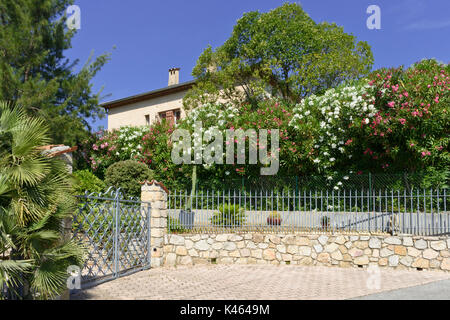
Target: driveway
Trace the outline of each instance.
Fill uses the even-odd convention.
[[[279,300],[348,299],[367,296],[404,288],[436,283],[439,289],[437,281],[444,280],[450,281],[450,273],[427,271],[413,271],[380,269],[379,287],[368,278],[372,276],[366,269],[300,266],[246,265],[202,265],[196,266],[170,268],[166,267],[152,269],[121,278],[72,294],[71,299],[76,300],[123,300],[240,300]],[[441,298],[450,299],[449,290],[441,292]],[[402,296],[393,294],[391,298],[396,299]]]

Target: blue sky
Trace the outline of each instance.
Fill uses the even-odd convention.
[[[210,44],[214,47],[220,46],[230,35],[234,25],[244,12],[259,10],[264,13],[286,2],[279,0],[167,0],[163,1],[147,0],[74,0],[81,10],[81,28],[72,40],[72,48],[65,53],[71,59],[79,58],[81,66],[93,51],[95,56],[105,52],[112,52],[111,59],[93,80],[93,89],[96,93],[102,88],[103,102],[117,99],[167,86],[169,67],[180,67],[180,82],[192,80],[191,71],[203,49]],[[424,58],[435,58],[446,63],[450,62],[450,0],[402,0],[396,1],[374,0],[302,0],[298,1],[315,22],[328,21],[343,26],[345,32],[354,34],[358,40],[365,40],[371,45],[375,60],[373,69],[403,65],[407,66]],[[378,5],[381,10],[381,30],[369,30],[366,25],[366,21],[369,16],[366,12],[368,5]],[[106,118],[91,123],[95,129],[101,126],[108,127]]]

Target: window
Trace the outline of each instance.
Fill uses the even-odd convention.
[[[175,124],[178,123],[179,119],[180,121],[181,115],[181,111],[178,109],[174,111],[174,114]]]
[[[145,121],[147,126],[150,126],[150,115],[145,115]]]
[[[172,122],[176,124],[181,118],[181,110],[179,109],[174,109],[176,110],[171,110],[163,112],[160,112],[158,115],[159,120],[166,119],[170,122]]]

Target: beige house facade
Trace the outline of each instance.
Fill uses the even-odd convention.
[[[165,118],[169,121],[175,123],[180,119],[185,117],[182,101],[187,92],[195,84],[195,80],[179,84],[179,68],[173,68],[169,70],[169,77],[168,86],[164,88],[125,98],[108,102],[101,104],[107,111],[108,123],[108,130],[118,129],[123,126],[142,126],[146,125],[150,126],[153,123]]]

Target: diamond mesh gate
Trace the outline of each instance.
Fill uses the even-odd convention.
[[[79,203],[78,211],[73,220],[73,238],[85,248],[86,256],[84,265],[81,271],[81,282],[83,286],[97,284],[139,271],[150,268],[150,204],[133,198],[125,199],[119,190],[115,191],[110,188],[105,194],[88,194],[77,196]]]

